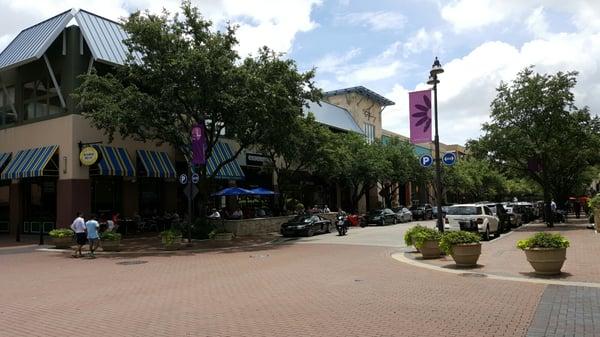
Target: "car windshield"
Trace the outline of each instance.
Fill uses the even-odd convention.
[[[381,210],[373,210],[369,212],[369,215],[373,216],[377,215],[381,215],[383,211]]]
[[[480,207],[472,206],[452,206],[454,207],[449,207],[447,213],[449,215],[476,215],[481,214],[481,209]]]
[[[303,222],[307,223],[311,221],[311,216],[309,215],[297,215],[297,216],[293,218],[291,222],[296,222],[294,223]]]

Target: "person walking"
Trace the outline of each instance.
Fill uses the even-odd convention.
[[[573,206],[576,217],[578,219],[580,218],[581,208],[581,203],[577,200],[576,199]]]
[[[85,226],[87,234],[87,238],[89,242],[90,250],[90,258],[95,258],[94,252],[98,248],[99,244],[99,232],[98,234],[99,224],[95,215],[92,215],[89,220],[85,223]]]
[[[82,257],[82,247],[86,244],[87,240],[86,235],[86,227],[82,212],[77,212],[76,217],[70,227],[74,231],[77,247],[73,255],[72,256],[76,258]]]

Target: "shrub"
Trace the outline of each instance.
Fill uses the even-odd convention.
[[[440,243],[440,249],[447,254],[451,255],[453,246],[459,244],[480,243],[480,236],[476,233],[469,232],[465,231],[450,231],[452,232],[447,232],[443,234]]]
[[[414,245],[414,241],[413,236],[417,233],[427,227],[425,227],[418,224],[417,225],[412,227],[405,232],[404,237],[404,241],[407,246],[409,246]]]
[[[180,231],[176,229],[170,229],[164,231],[160,233],[161,238],[163,238],[165,243],[165,244],[170,245],[174,243],[175,243],[176,239],[181,238],[182,235]]]
[[[71,237],[75,234],[74,233],[71,229],[61,228],[63,229],[56,229],[52,230],[49,232],[49,236],[53,238],[60,238]]]
[[[415,233],[412,236],[412,241],[415,247],[421,249],[421,248],[427,240],[428,241],[439,241],[441,237],[441,233],[436,229],[426,228],[424,228],[419,231]]]
[[[567,248],[570,244],[568,240],[563,236],[559,234],[555,234],[544,232],[539,232],[526,239],[520,240],[517,243],[517,248],[524,250],[534,248]]]
[[[591,209],[595,209],[600,208],[600,192],[593,197],[588,200],[588,205]]]
[[[101,240],[108,241],[117,241],[121,240],[122,236],[120,233],[110,232],[103,232],[105,233],[101,233]]]
[[[211,231],[215,229],[215,223],[222,220],[210,221],[206,219],[198,218],[193,222],[191,230],[192,234],[192,238],[200,240],[204,239],[208,239]],[[172,230],[173,229],[185,234],[187,236],[188,227],[188,223],[180,223],[176,226],[173,226]]]
[[[220,234],[227,233],[231,233],[231,232],[223,228],[216,228],[218,229],[213,229],[208,235],[208,236],[210,239],[214,238],[215,235]]]

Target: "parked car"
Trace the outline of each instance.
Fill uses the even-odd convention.
[[[366,217],[366,224],[375,224],[379,225],[392,224],[397,224],[397,218],[396,214],[391,209],[385,208],[383,209],[377,209],[370,211]]]
[[[445,222],[444,229],[450,231],[456,231],[461,230],[478,232],[482,234],[485,240],[488,240],[492,234],[497,238],[500,234],[499,219],[493,215],[492,211],[486,206],[482,204],[462,204],[462,205],[449,206]]]
[[[499,221],[500,232],[504,233],[510,231],[511,227],[512,228],[510,215],[509,215],[504,207],[502,203],[488,203],[484,205],[492,210],[493,215],[497,217]]]
[[[523,223],[522,219],[522,215],[516,210],[514,208],[511,204],[507,204],[504,206],[510,219],[511,227],[515,228],[521,226]]]
[[[422,205],[414,205],[409,209],[412,213],[414,219],[428,220],[433,218],[433,213],[432,208],[430,204],[426,204]]]
[[[332,225],[331,221],[320,216],[316,214],[306,214],[304,215],[298,215],[286,223],[282,224],[280,233],[284,236],[293,236],[300,235],[311,236],[317,233],[330,233]]]
[[[402,206],[402,207],[397,208],[395,209],[391,209],[396,213],[397,219],[397,221],[401,223],[404,222],[408,222],[412,221],[412,212],[407,208]]]
[[[433,206],[432,209],[432,218],[437,218],[437,206]],[[447,212],[447,210],[449,206],[443,206],[441,207],[442,211],[442,217],[445,217]]]

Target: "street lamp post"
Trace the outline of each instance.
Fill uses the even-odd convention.
[[[441,163],[439,145],[438,109],[437,89],[437,85],[439,82],[438,75],[444,72],[444,71],[437,57],[436,57],[431,70],[429,80],[426,84],[433,85],[434,99],[434,111],[435,133],[434,141],[435,149],[435,157],[436,179],[435,183],[437,215],[437,226],[439,231],[443,233],[444,229],[442,211],[442,200],[441,202],[442,194],[441,171]]]

